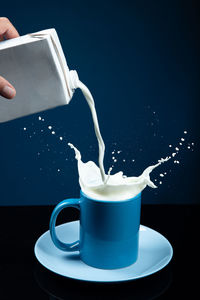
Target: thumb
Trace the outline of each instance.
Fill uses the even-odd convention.
[[[15,97],[16,93],[16,91],[14,87],[5,79],[1,76],[0,77],[0,95],[8,99],[11,99]]]

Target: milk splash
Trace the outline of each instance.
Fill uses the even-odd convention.
[[[150,180],[150,173],[157,167],[171,158],[167,156],[165,159],[161,158],[157,164],[150,166],[144,170],[140,176],[136,177],[126,177],[121,171],[112,175],[110,175],[112,168],[109,169],[108,173],[105,177],[106,181],[102,182],[100,170],[98,166],[92,161],[89,161],[85,163],[81,160],[81,154],[79,150],[75,146],[70,143],[67,144],[75,151],[75,156],[78,165],[79,181],[82,191],[89,196],[96,199],[105,200],[122,200],[131,198],[135,196],[143,190],[147,185],[153,188],[158,187]]]
[[[78,165],[79,181],[82,191],[89,196],[96,199],[105,200],[122,200],[131,198],[135,196],[143,190],[147,185],[153,188],[156,188],[155,184],[151,181],[150,177],[150,173],[157,167],[162,163],[170,159],[170,157],[167,157],[158,161],[158,163],[145,169],[143,173],[138,177],[128,177],[124,175],[122,171],[119,172],[111,176],[112,166],[109,170],[107,175],[105,172],[103,162],[104,159],[105,147],[100,131],[95,106],[94,100],[88,88],[76,77],[75,87],[80,88],[82,92],[85,97],[90,108],[93,120],[95,132],[97,139],[99,147],[99,168],[93,161],[89,161],[86,163],[82,162],[81,157],[81,153],[73,144],[69,143],[68,144],[75,152],[75,158],[77,159]]]
[[[179,145],[175,147],[175,151],[168,157],[159,159],[157,164],[147,167],[139,177],[128,177],[124,175],[122,171],[116,173],[111,176],[111,172],[113,169],[113,165],[109,170],[107,175],[105,172],[103,162],[104,159],[105,147],[100,131],[95,106],[94,100],[88,88],[75,76],[74,88],[80,88],[88,103],[92,116],[95,132],[97,138],[99,149],[99,168],[92,160],[85,163],[81,160],[81,155],[79,150],[70,143],[67,144],[75,151],[75,157],[77,160],[80,186],[84,193],[93,198],[101,200],[122,200],[132,198],[142,191],[147,186],[154,188],[158,187],[150,180],[150,173],[157,167],[175,156],[179,151],[179,146],[182,146],[186,138],[181,138]],[[112,153],[113,154],[113,162],[118,161],[114,155],[121,153],[121,149],[115,153],[115,149]],[[56,133],[51,126],[47,126],[52,135],[56,136]],[[160,177],[164,177],[167,173],[165,172],[160,174]],[[39,115],[38,120],[41,121],[45,121]],[[63,137],[59,135],[59,140],[63,142]],[[160,185],[163,182],[155,179]],[[173,162],[179,164],[178,159]],[[27,127],[23,127],[24,131],[26,131]],[[191,148],[189,143],[187,149]],[[172,148],[171,143],[168,147]],[[58,167],[57,172],[61,171]],[[183,134],[187,134],[186,130]],[[195,143],[191,143],[192,147]],[[122,162],[126,162],[124,158]],[[43,132],[42,128],[41,132]]]

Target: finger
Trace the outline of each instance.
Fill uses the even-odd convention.
[[[1,38],[2,36],[6,38],[6,39],[10,39],[14,38],[19,37],[19,34],[16,29],[11,23],[8,18],[4,17],[0,17],[0,34]]]
[[[1,76],[0,77],[0,95],[8,99],[10,99],[14,98],[16,94],[16,90],[15,89],[6,79]]]

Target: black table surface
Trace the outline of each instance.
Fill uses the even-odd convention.
[[[141,224],[145,225],[156,230],[165,236],[171,242],[174,252],[173,257],[170,263],[162,270],[148,277],[131,281],[119,283],[93,283],[75,280],[63,277],[50,272],[40,265],[34,255],[34,247],[35,243],[41,234],[48,230],[49,220],[54,206],[0,207],[0,274],[1,278],[0,299],[93,299],[170,299],[176,296],[176,299],[194,299],[199,298],[199,262],[200,258],[199,249],[199,227],[200,205],[143,205],[141,212]],[[79,218],[79,214],[77,210],[72,207],[60,213],[57,224],[68,222]]]

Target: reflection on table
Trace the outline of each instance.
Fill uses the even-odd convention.
[[[131,281],[115,283],[98,283],[75,280],[63,277],[53,273],[47,270],[37,262],[34,268],[34,277],[39,287],[48,295],[50,300],[61,299],[97,299],[111,299],[111,294],[113,299],[120,300],[125,299],[144,300],[155,299],[167,291],[172,281],[172,270],[170,264],[165,268],[157,273],[146,278]]]

